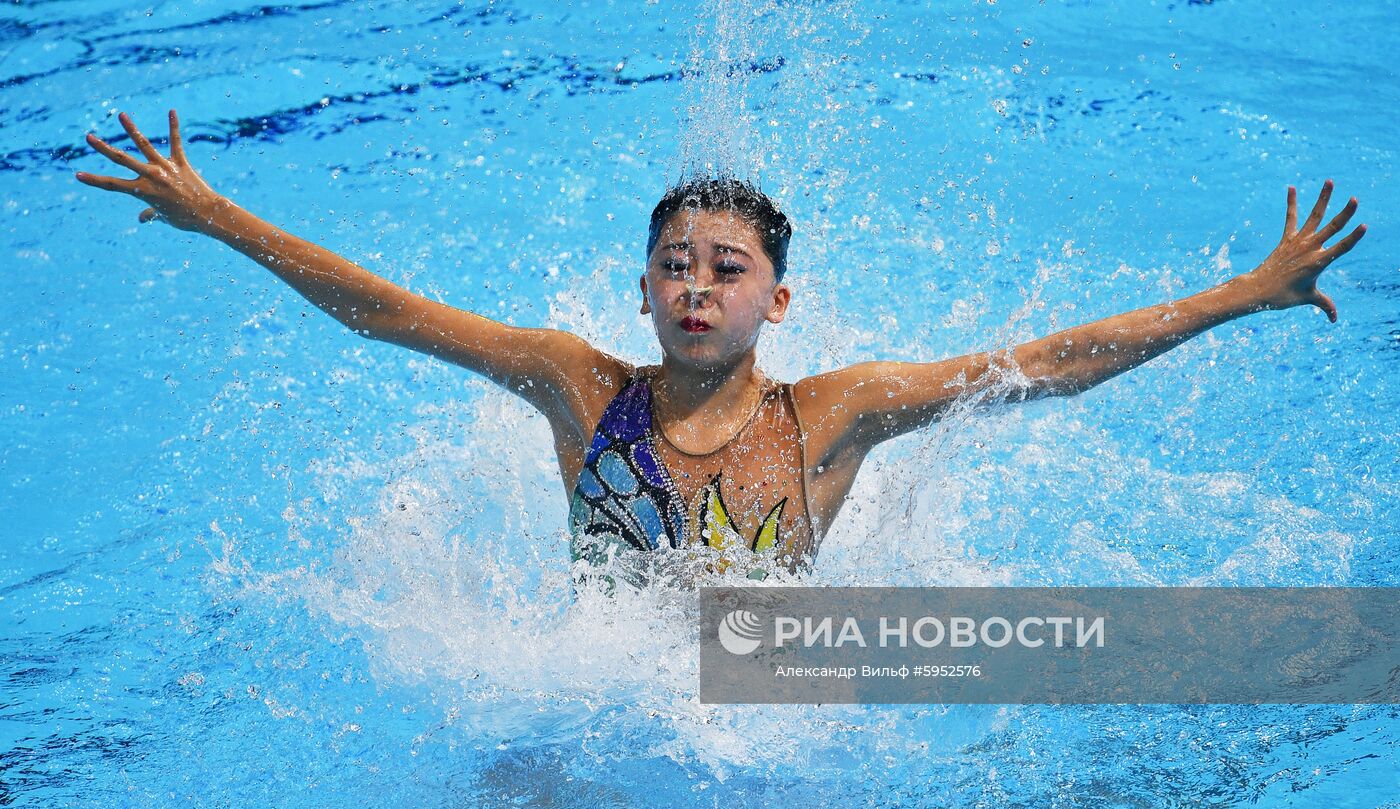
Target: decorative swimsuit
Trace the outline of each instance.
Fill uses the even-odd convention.
[[[651,552],[674,551],[701,545],[714,549],[720,570],[741,558],[748,560],[750,578],[761,578],[776,565],[794,570],[811,551],[813,535],[807,501],[803,436],[789,384],[769,384],[748,423],[723,447],[699,456],[677,448],[653,427],[651,383],[654,367],[638,369],[604,410],[572,496],[569,514],[573,557],[598,565],[621,560],[623,577],[640,584],[646,577],[628,574],[628,557],[634,566]]]

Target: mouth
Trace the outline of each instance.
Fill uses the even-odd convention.
[[[703,333],[711,330],[712,326],[702,319],[692,316],[687,316],[680,321],[679,325],[681,329],[689,333]]]

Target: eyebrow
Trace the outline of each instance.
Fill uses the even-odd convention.
[[[719,251],[735,252],[751,259],[753,257],[740,246],[716,242],[715,246]],[[664,245],[663,249],[687,249],[694,246],[693,243],[686,241],[680,241]]]

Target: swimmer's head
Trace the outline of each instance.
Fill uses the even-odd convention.
[[[769,200],[750,186],[734,180],[695,180],[667,193],[652,219],[647,267],[640,279],[641,314],[650,314],[663,352],[672,360],[686,365],[721,370],[731,369],[753,353],[763,325],[783,322],[792,292],[780,279],[791,227]]]
[[[792,228],[787,218],[769,198],[750,183],[730,177],[692,178],[668,190],[654,209],[651,217],[646,252],[647,258],[651,257],[664,227],[676,213],[682,210],[731,211],[754,229],[766,254],[772,265],[776,283],[781,283],[787,268],[787,254]]]

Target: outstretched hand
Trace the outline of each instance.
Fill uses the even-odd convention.
[[[75,176],[81,182],[102,189],[130,194],[151,205],[139,214],[139,221],[144,222],[160,219],[182,230],[197,231],[207,222],[209,214],[221,197],[212,189],[186,160],[180,135],[176,111],[172,108],[169,112],[170,142],[170,158],[162,156],[138,129],[126,113],[119,113],[119,120],[138,149],[149,162],[143,163],[122,150],[113,147],[89,132],[87,142],[115,163],[137,173],[138,178],[128,179],[77,172]]]
[[[1329,264],[1352,249],[1366,233],[1366,224],[1359,225],[1340,241],[1328,248],[1324,243],[1345,228],[1357,208],[1357,200],[1353,197],[1335,217],[1322,228],[1318,228],[1326,211],[1333,187],[1330,178],[1325,183],[1309,216],[1300,229],[1296,227],[1296,189],[1291,185],[1288,190],[1286,222],[1281,242],[1259,266],[1244,276],[1252,282],[1260,303],[1267,309],[1283,309],[1301,305],[1315,305],[1327,314],[1331,322],[1337,322],[1337,310],[1331,298],[1317,289],[1316,280]]]

